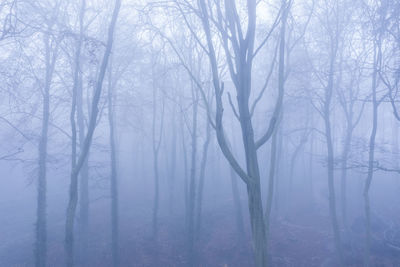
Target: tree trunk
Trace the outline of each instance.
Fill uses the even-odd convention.
[[[189,266],[193,266],[195,262],[194,248],[195,226],[195,212],[196,190],[196,179],[197,147],[197,124],[198,106],[198,102],[197,89],[196,92],[192,86],[192,98],[194,102],[192,104],[192,129],[191,133],[192,141],[191,157],[190,180],[189,178],[188,198],[189,204],[188,202],[187,216],[188,220],[187,229],[188,255]]]
[[[363,195],[364,199],[364,204],[366,220],[365,246],[364,261],[364,266],[370,266],[370,254],[371,240],[370,217],[370,206],[369,191],[373,176],[374,168],[374,163],[375,141],[377,132],[378,124],[378,105],[376,88],[377,86],[378,64],[381,59],[381,46],[380,41],[378,44],[374,43],[374,60],[373,65],[372,90],[373,113],[372,120],[373,124],[369,142],[369,151],[368,168],[367,177],[365,182]]]
[[[39,158],[38,162],[39,168],[37,190],[38,190],[37,201],[37,214],[36,229],[35,252],[35,267],[41,267],[46,266],[47,248],[47,237],[46,200],[47,189],[46,172],[47,156],[48,134],[49,119],[50,115],[49,111],[50,101],[50,90],[52,78],[55,66],[55,63],[57,55],[57,51],[51,52],[51,45],[49,33],[45,33],[43,39],[45,47],[45,62],[46,66],[45,81],[43,92],[42,128],[39,144]]]
[[[325,133],[327,149],[327,174],[328,178],[329,200],[330,215],[331,219],[332,228],[334,236],[334,241],[338,258],[341,264],[343,259],[342,254],[339,226],[337,218],[336,203],[335,191],[334,178],[334,155],[333,142],[330,118],[330,110],[332,98],[335,68],[335,63],[337,55],[338,47],[338,37],[339,36],[335,35],[330,37],[330,51],[328,81],[327,85],[325,89],[325,97],[323,109],[323,116],[325,127]]]
[[[250,219],[252,234],[253,241],[255,262],[255,266],[259,267],[263,267],[267,266],[267,247],[265,225],[263,215],[262,201],[261,196],[260,184],[259,183],[251,184],[247,185],[248,199],[248,206],[250,215]]]
[[[295,149],[295,150],[292,155],[290,163],[289,182],[289,191],[287,204],[288,206],[288,211],[286,212],[290,212],[293,206],[294,201],[293,196],[294,192],[293,191],[294,175],[293,175],[298,156],[301,151],[307,140],[307,138],[303,136],[299,144]]]
[[[333,147],[331,133],[329,118],[325,120],[326,134],[327,143],[328,157],[328,165],[327,169],[328,175],[329,202],[330,214],[333,232],[334,234],[334,240],[337,254],[340,262],[342,262],[342,253],[339,226],[337,218],[336,207],[336,201],[334,183],[334,160]]]
[[[81,69],[81,50],[84,32],[83,26],[84,27],[83,23],[86,6],[86,0],[82,0],[79,15],[79,38],[77,44],[75,57],[74,90],[76,90],[76,114],[79,138],[80,150],[82,152],[85,136],[85,116],[83,110],[83,87]],[[86,263],[88,252],[88,233],[89,211],[89,190],[88,182],[89,178],[88,155],[83,164],[80,176],[81,179],[79,188],[80,200],[79,225],[80,247],[80,259],[82,264]],[[72,122],[74,128],[76,122]],[[72,134],[76,136],[76,133]],[[74,158],[76,158],[75,154]]]
[[[236,225],[237,229],[238,241],[240,243],[242,243],[243,239],[245,236],[245,232],[243,218],[242,206],[239,193],[238,182],[237,180],[238,178],[232,167],[228,167],[230,168],[230,174],[232,189],[232,193],[234,202],[235,210]]]
[[[111,22],[108,31],[108,36],[107,43],[100,69],[93,97],[92,106],[88,129],[84,142],[83,148],[79,156],[77,163],[71,172],[69,196],[69,200],[67,210],[65,230],[66,265],[70,267],[74,266],[74,224],[78,195],[78,176],[83,165],[86,160],[91,144],[96,124],[99,111],[98,104],[100,100],[101,92],[109,57],[111,53],[114,31],[121,4],[121,0],[116,0]]]
[[[262,267],[267,266],[267,247],[265,225],[264,219],[261,193],[260,176],[257,153],[254,140],[254,135],[252,123],[251,121],[247,102],[243,102],[239,101],[240,123],[241,123],[242,135],[244,146],[247,170],[247,175],[252,178],[247,184],[248,202],[250,218],[254,248],[255,264],[258,267]]]
[[[172,131],[171,153],[171,155],[170,172],[168,181],[169,189],[169,210],[171,215],[173,214],[174,206],[174,198],[176,167],[176,159],[177,141],[176,122],[175,124],[176,113],[175,106],[172,115],[172,119],[171,123],[173,128]]]
[[[82,167],[80,175],[80,182],[79,186],[80,194],[79,193],[80,200],[79,223],[80,245],[80,260],[82,261],[82,265],[86,263],[88,247],[88,236],[89,214],[89,168],[88,164],[90,155],[90,151]],[[82,83],[80,83],[77,100],[77,119],[79,135],[80,151],[82,151],[85,137],[85,129],[83,107]]]
[[[235,172],[235,170],[229,165],[230,176],[231,182],[232,193],[234,204],[236,223],[238,240],[237,238],[238,245],[242,243],[245,236],[245,231],[243,217],[242,206],[241,201],[238,184],[238,180],[239,178]],[[236,150],[235,149],[235,145],[236,143],[235,136],[236,135],[232,134],[232,144],[228,143],[229,146],[232,151]],[[231,123],[232,127],[231,131],[234,133],[234,130],[233,125],[234,125],[233,121],[233,117]]]
[[[310,148],[309,157],[308,172],[309,170],[308,177],[308,193],[310,202],[310,206],[312,210],[314,207],[314,198],[313,179],[313,170],[314,166],[313,161],[314,157],[313,152],[314,154],[314,135],[312,131],[310,134]]]
[[[276,172],[276,168],[277,146],[277,137],[278,129],[275,129],[275,130],[272,137],[271,150],[270,170],[269,170],[268,191],[267,197],[266,208],[264,216],[265,216],[266,230],[266,236],[267,242],[269,237],[270,225],[271,214],[273,199],[273,195],[275,187],[274,182]]]
[[[282,166],[282,162],[286,162],[283,159],[284,154],[283,139],[282,129],[283,127],[281,122],[280,131],[279,130],[277,134],[278,134],[277,154],[276,167],[277,169],[275,175],[281,179],[276,179],[275,186],[275,200],[273,200],[274,207],[276,216],[272,217],[276,220],[280,215],[280,205],[282,190],[280,189],[281,185],[280,181],[284,176],[284,172]],[[283,110],[281,116],[281,121],[283,118]]]
[[[352,120],[350,119],[347,124],[346,134],[342,155],[341,181],[340,179],[341,186],[341,204],[343,228],[347,229],[347,165],[351,142],[352,136]]]
[[[185,224],[186,226],[188,220],[187,216],[188,212],[187,210],[189,207],[188,202],[189,204],[188,197],[188,167],[187,150],[185,137],[184,122],[183,114],[181,114],[180,119],[180,124],[182,147],[184,168],[183,177],[184,182],[183,187],[184,199],[185,219]]]
[[[156,128],[155,130],[156,124],[156,92],[155,94],[156,89],[154,87],[153,90],[153,118],[152,129],[153,135],[153,159],[154,181],[154,191],[153,208],[152,223],[153,237],[156,241],[158,233],[158,220],[159,200],[159,180],[158,159],[158,151],[156,142],[158,142],[154,139],[156,138],[155,134]]]
[[[152,127],[153,149],[153,157],[154,179],[154,191],[153,214],[153,237],[155,241],[157,241],[158,233],[158,224],[159,202],[159,189],[160,185],[159,178],[159,154],[162,136],[163,129],[164,113],[164,98],[162,104],[160,127],[158,137],[156,135],[157,103],[157,89],[155,84],[153,84],[153,114]]]
[[[115,117],[114,102],[116,101],[114,96],[113,87],[115,86],[112,82],[112,57],[111,57],[109,66],[108,89],[108,118],[110,134],[110,145],[111,151],[110,155],[111,171],[110,183],[111,205],[111,242],[113,265],[115,267],[119,266],[119,217],[118,206],[119,201],[118,190],[117,162],[116,153],[115,126],[114,115]]]
[[[210,141],[210,125],[207,120],[206,123],[206,138],[203,145],[202,158],[201,157],[200,170],[198,188],[196,211],[196,238],[198,239],[200,235],[201,229],[202,209],[203,195],[203,191],[205,179],[205,171],[207,163],[208,150]]]

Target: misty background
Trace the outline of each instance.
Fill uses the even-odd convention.
[[[0,215],[0,266],[258,266],[400,266],[400,164],[399,160],[400,92],[400,2],[396,0],[126,0],[0,0]]]

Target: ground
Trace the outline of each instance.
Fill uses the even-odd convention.
[[[329,217],[316,214],[306,214],[294,214],[291,218],[274,217],[272,222],[269,249],[271,266],[294,266],[298,267],[329,266],[340,266],[333,260],[334,250]],[[150,220],[139,222],[133,218],[128,217],[121,221],[120,252],[121,266],[187,266],[185,251],[184,224],[182,218],[178,217],[161,217],[159,234],[156,242],[152,237]],[[202,232],[201,237],[196,241],[197,260],[200,266],[211,266],[232,267],[253,266],[249,226],[246,222],[246,235],[240,239],[237,234],[233,209],[225,208],[218,210],[204,212]],[[92,217],[91,234],[86,264],[79,263],[78,266],[111,266],[109,223],[100,213],[96,212],[99,218]],[[33,246],[32,235],[28,234],[14,233],[18,238],[0,247],[0,267],[25,266],[32,266],[32,250]],[[63,266],[64,260],[62,222],[60,217],[59,224],[51,223],[49,241],[48,266]],[[372,266],[400,266],[400,255],[373,245]],[[362,266],[362,248],[354,246],[354,242],[345,245],[346,266]]]

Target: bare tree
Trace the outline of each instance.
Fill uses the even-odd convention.
[[[252,87],[252,72],[253,60],[259,50],[267,41],[270,34],[264,39],[259,47],[255,47],[256,11],[256,1],[251,0],[247,1],[247,22],[243,23],[240,18],[235,1],[226,1],[222,4],[218,0],[213,7],[207,7],[205,0],[199,0],[196,7],[187,2],[174,1],[188,27],[200,46],[205,50],[210,62],[216,102],[215,106],[216,110],[215,121],[210,121],[216,131],[218,143],[224,155],[234,170],[247,185],[250,217],[255,256],[255,266],[267,266],[267,254],[265,226],[263,213],[260,183],[260,174],[257,156],[257,151],[272,135],[282,103],[282,97],[278,97],[275,109],[266,132],[259,140],[255,140],[253,125],[251,118],[254,109],[249,104]],[[236,90],[237,96],[238,117],[241,128],[246,161],[246,171],[242,168],[229,147],[223,127],[223,106],[222,97],[224,90],[224,85],[220,72],[216,50],[218,45],[212,35],[214,29],[218,32],[221,42],[219,43],[224,50],[230,76]],[[187,19],[187,14],[183,9],[188,6],[200,20],[207,44],[202,43],[200,38],[195,32]],[[204,91],[200,83],[196,82],[202,93],[202,97],[206,102]],[[282,10],[287,10],[290,5],[283,0]],[[208,115],[211,119],[210,110],[207,106]],[[247,24],[247,30],[242,28]],[[197,78],[192,73],[191,78]],[[281,89],[279,95],[283,95]],[[275,23],[271,29],[275,28]]]
[[[365,181],[363,193],[366,224],[365,231],[365,240],[364,263],[365,266],[370,266],[371,232],[371,216],[369,192],[374,173],[375,157],[375,147],[378,124],[378,108],[380,104],[386,96],[385,95],[378,99],[377,92],[379,77],[379,70],[382,64],[382,38],[383,30],[374,28],[378,25],[382,25],[382,20],[385,16],[384,12],[381,13],[376,17],[368,10],[370,21],[373,25],[373,36],[372,34],[373,52],[372,75],[371,81],[372,103],[372,127],[369,140],[368,155],[368,165],[367,176]],[[383,8],[381,6],[377,8]]]
[[[74,157],[72,164],[70,189],[69,194],[69,200],[66,219],[66,226],[65,247],[67,256],[66,263],[67,266],[74,266],[74,225],[75,215],[78,197],[78,177],[81,169],[87,157],[91,144],[96,124],[99,111],[98,104],[99,103],[104,79],[108,63],[109,57],[111,53],[113,41],[113,35],[121,4],[121,0],[116,0],[111,20],[108,31],[107,43],[99,73],[93,98],[88,129],[85,137],[83,149],[82,149],[77,160]]]
[[[327,157],[327,173],[330,215],[336,251],[339,262],[343,262],[343,257],[340,232],[339,224],[337,216],[336,200],[336,196],[334,178],[334,142],[332,126],[332,114],[331,114],[334,90],[337,85],[337,81],[336,77],[338,56],[340,49],[340,41],[342,37],[343,30],[342,25],[343,8],[344,2],[336,1],[326,1],[323,11],[318,19],[324,23],[323,26],[324,32],[327,36],[327,49],[328,55],[327,59],[328,63],[326,77],[321,77],[321,74],[315,73],[323,89],[323,96],[319,96],[320,108],[313,104],[321,116],[324,122],[324,136],[326,141]]]
[[[357,111],[357,101],[360,97],[361,94],[359,85],[361,81],[361,64],[364,64],[360,58],[354,63],[356,66],[345,73],[351,74],[348,78],[350,80],[347,84],[343,82],[336,87],[336,90],[341,108],[342,107],[346,123],[345,127],[343,148],[341,154],[341,164],[340,187],[341,211],[343,227],[347,229],[347,183],[348,165],[351,149],[351,145],[353,137],[353,133],[356,127],[359,123],[365,106],[366,101],[362,102],[361,106]],[[339,84],[342,79],[343,67],[342,65],[339,71]]]

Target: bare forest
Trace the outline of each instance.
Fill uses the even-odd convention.
[[[0,0],[0,267],[84,267],[122,266],[159,267],[283,267],[400,266],[400,0]]]

